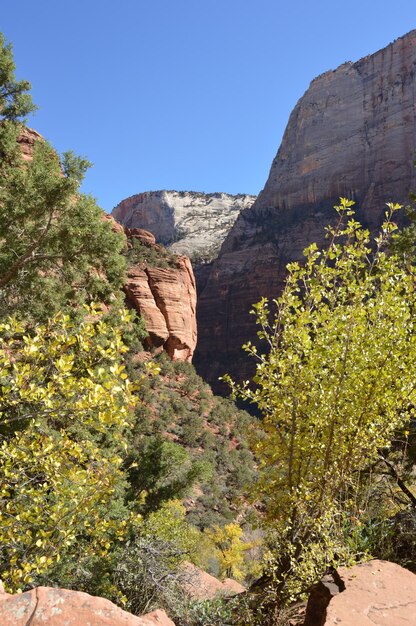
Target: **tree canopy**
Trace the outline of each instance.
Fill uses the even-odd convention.
[[[120,331],[107,325],[96,310],[90,308],[90,319],[79,323],[71,322],[68,316],[60,314],[45,325],[28,334],[20,323],[10,319],[0,324],[0,566],[0,577],[10,590],[19,588],[64,556],[88,552],[104,554],[117,539],[123,537],[130,514],[124,503],[126,479],[121,467],[133,418],[132,409],[136,402],[121,359],[125,350]]]
[[[24,127],[25,117],[35,109],[30,96],[30,82],[16,80],[12,49],[1,34],[0,39],[0,313],[6,316],[9,312],[42,321],[62,308],[68,308],[90,301],[113,302],[122,284],[125,261],[120,253],[124,244],[123,237],[112,231],[109,223],[103,219],[103,213],[92,197],[80,193],[79,187],[90,163],[68,151],[61,160],[55,151],[43,138],[38,138]],[[34,145],[24,157],[21,138],[28,137]]]

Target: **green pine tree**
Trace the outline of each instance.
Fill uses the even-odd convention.
[[[121,254],[125,238],[113,232],[109,223],[103,219],[103,213],[92,197],[80,193],[79,189],[89,162],[68,152],[60,159],[54,149],[43,139],[35,140],[33,158],[24,160],[19,139],[26,132],[24,124],[27,115],[35,110],[29,91],[31,83],[15,80],[15,67],[11,47],[0,33],[0,316],[12,312],[22,317],[42,321],[59,310],[66,309],[80,310],[78,305],[93,300],[109,304],[120,294],[126,262]]]

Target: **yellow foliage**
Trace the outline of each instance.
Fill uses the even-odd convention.
[[[33,574],[44,572],[65,553],[71,552],[81,535],[91,554],[105,554],[113,542],[122,539],[137,519],[126,511],[124,522],[107,513],[115,496],[123,489],[124,479],[121,467],[126,435],[131,425],[131,411],[135,404],[132,388],[119,358],[125,350],[119,331],[108,326],[93,307],[86,321],[75,325],[67,316],[58,315],[49,323],[29,333],[17,322],[11,319],[0,325],[0,573],[0,577],[10,591],[16,591],[30,581]]]
[[[220,576],[233,578],[238,581],[242,581],[247,573],[247,565],[245,562],[245,553],[249,550],[254,547],[254,543],[245,542],[243,538],[243,529],[236,523],[230,523],[221,528],[218,525],[204,531],[217,549],[217,554],[220,567]]]

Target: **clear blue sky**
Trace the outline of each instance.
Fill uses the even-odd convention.
[[[71,149],[94,162],[83,189],[95,196],[102,207],[109,211],[124,197],[147,190],[168,189],[257,194],[264,185],[290,113],[315,76],[348,60],[354,61],[381,48],[416,26],[416,0],[314,0],[20,0],[1,4],[0,29],[14,46],[18,77],[32,81],[33,96],[40,109],[30,123],[60,151]]]

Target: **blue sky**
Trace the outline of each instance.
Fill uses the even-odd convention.
[[[347,2],[320,0],[81,0],[20,0],[1,4],[0,29],[13,44],[18,77],[31,80],[33,97],[40,109],[30,123],[60,151],[71,149],[95,163],[84,184],[84,190],[95,196],[102,207],[109,211],[123,198],[146,190],[169,189],[255,194],[262,190],[292,108],[315,76],[346,61],[354,61],[381,48],[416,27],[416,0],[351,0]]]

